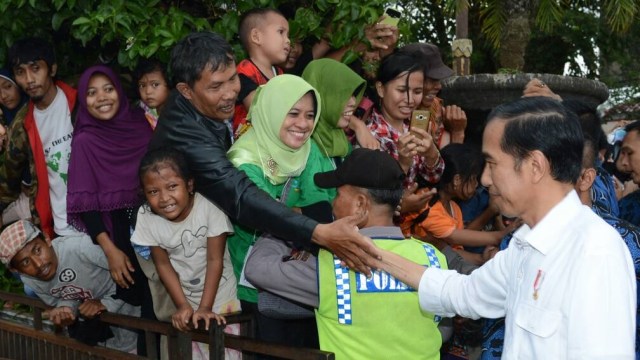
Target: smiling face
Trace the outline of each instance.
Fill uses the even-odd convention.
[[[256,29],[259,33],[259,44],[264,55],[271,64],[280,64],[287,61],[291,49],[289,35],[289,28],[288,21],[281,15],[274,12],[269,12],[265,17],[264,24],[260,28]]]
[[[105,75],[101,73],[97,73],[92,75],[88,83],[87,93],[86,95],[87,109],[90,115],[99,120],[107,121],[112,119],[118,112],[120,104],[118,94],[112,81]]]
[[[311,93],[307,93],[289,110],[281,126],[279,133],[279,138],[284,144],[293,149],[298,149],[304,145],[311,135],[314,127],[315,115],[315,102]]]
[[[39,60],[15,66],[13,70],[16,82],[37,106],[41,104],[48,106],[53,100],[57,92],[53,77],[58,66],[55,63],[50,70],[45,60]]]
[[[157,70],[144,74],[138,82],[138,90],[142,102],[151,108],[160,108],[166,101],[169,95],[169,88],[165,79],[161,71]]]
[[[45,281],[51,280],[56,275],[58,264],[58,259],[51,245],[44,240],[40,235],[26,244],[11,260],[11,267],[23,274]]]
[[[376,88],[379,96],[382,100],[382,111],[388,119],[396,122],[403,121],[411,116],[412,111],[416,109],[417,105],[421,103],[423,95],[423,83],[424,77],[422,71],[417,71],[410,73],[405,72],[383,85],[380,81],[376,82]]]
[[[524,173],[522,170],[522,164],[517,170],[515,160],[513,156],[504,152],[500,145],[505,126],[505,121],[497,119],[489,122],[486,127],[483,134],[482,151],[485,156],[486,164],[481,179],[482,186],[485,186],[503,215],[509,217],[522,217],[527,208],[530,204],[527,194],[531,192],[527,187],[527,182]]]
[[[345,105],[345,108],[344,108],[340,118],[337,123],[337,127],[342,129],[346,129],[349,125],[354,111],[356,108],[356,98],[353,96],[351,96]]]
[[[421,107],[427,109],[431,106],[435,98],[442,88],[440,80],[430,79],[432,78],[425,77],[424,83],[424,87],[423,91],[424,91],[422,100]]]
[[[184,97],[188,99],[195,108],[202,114],[210,119],[217,121],[223,121],[232,117],[234,112],[234,107],[240,88],[240,81],[236,70],[235,61],[228,64],[222,65],[215,71],[211,71],[211,66],[209,65],[204,68],[199,79],[194,83],[193,87],[189,87],[186,83],[178,83],[176,87]]]
[[[148,203],[152,211],[156,214],[172,222],[180,222],[187,218],[193,206],[193,197],[191,193],[193,190],[193,180],[186,181],[168,164],[161,164],[148,170],[144,175],[142,179],[143,190]]]
[[[302,42],[297,42],[290,44],[290,50],[287,57],[286,61],[279,65],[286,71],[291,70],[295,67],[298,60],[303,51],[303,47]]]
[[[0,101],[4,106],[10,110],[14,110],[20,103],[21,98],[19,89],[16,84],[4,78],[0,78]]]

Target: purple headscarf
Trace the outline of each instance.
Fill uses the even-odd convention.
[[[72,142],[72,148],[68,174],[67,213],[69,223],[81,230],[86,229],[80,218],[80,214],[89,211],[98,211],[102,213],[102,218],[108,231],[113,235],[109,211],[140,205],[138,168],[152,135],[152,131],[144,115],[143,110],[137,107],[131,108],[120,81],[114,71],[106,66],[99,65],[87,68],[78,81],[78,94],[79,104]],[[98,120],[89,113],[87,105],[87,94],[90,78],[97,73],[106,75],[112,82],[118,95],[119,107],[115,116],[109,120]]]

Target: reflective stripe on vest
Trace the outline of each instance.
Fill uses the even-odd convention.
[[[334,268],[336,279],[337,309],[338,313],[338,323],[343,324],[350,325],[352,321],[351,293],[350,282],[349,269],[341,265],[341,260],[334,255]],[[381,289],[375,290],[369,290],[366,284],[361,283],[358,287],[362,286],[365,292],[388,292],[411,291],[416,291],[403,283],[397,280],[387,273],[381,271],[373,272],[372,278],[377,276],[377,287],[384,288],[391,284],[396,284],[386,291]],[[427,244],[423,244],[429,263],[429,267],[441,268],[440,262],[433,247]],[[370,282],[363,274],[357,273],[359,282],[365,281]],[[435,315],[433,320],[438,323],[442,317]],[[384,276],[385,279],[392,279],[389,281],[378,280]],[[384,283],[384,285],[379,284]]]

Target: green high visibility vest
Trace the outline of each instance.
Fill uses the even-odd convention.
[[[375,271],[369,280],[365,275],[350,270],[340,265],[340,260],[327,250],[321,250],[318,256],[319,306],[316,315],[321,350],[335,352],[337,360],[367,359],[439,359],[442,340],[438,327],[439,317],[420,309],[417,291],[396,279],[386,272]],[[373,238],[377,246],[403,256],[419,264],[429,267],[433,266],[446,269],[447,265],[444,255],[431,245],[415,239],[387,238]]]

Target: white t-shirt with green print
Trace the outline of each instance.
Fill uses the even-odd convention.
[[[76,230],[67,223],[66,197],[67,193],[67,177],[71,148],[71,142],[73,130],[71,119],[71,113],[66,96],[62,90],[58,87],[56,96],[52,103],[44,110],[34,109],[34,118],[42,144],[47,166],[50,191],[50,198],[54,223],[54,229],[57,234],[62,236],[79,234]]]

